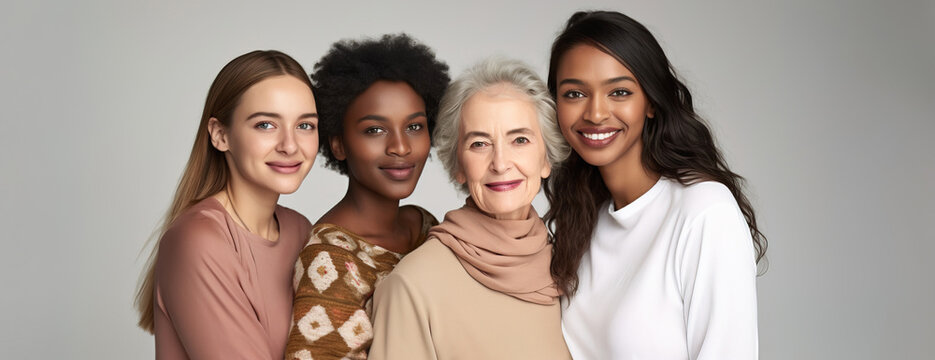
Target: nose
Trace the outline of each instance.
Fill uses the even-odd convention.
[[[606,98],[599,96],[596,96],[589,98],[586,111],[583,115],[585,120],[597,124],[602,122],[609,117],[609,109],[606,102]]]
[[[506,149],[502,146],[494,146],[490,170],[494,173],[498,174],[502,174],[508,172],[512,167],[512,157]]]
[[[393,156],[405,156],[411,153],[411,148],[408,137],[404,133],[400,132],[394,132],[389,135],[387,139],[387,143],[386,154]]]
[[[292,131],[282,131],[280,137],[276,150],[281,153],[287,155],[294,154],[298,148],[294,132]]]

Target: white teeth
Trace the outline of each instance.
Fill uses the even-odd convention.
[[[603,140],[615,134],[618,131],[611,131],[613,132],[601,133],[582,133],[583,136],[591,140]]]

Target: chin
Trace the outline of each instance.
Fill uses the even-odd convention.
[[[408,187],[399,189],[387,189],[383,192],[380,193],[387,198],[392,199],[396,199],[401,200],[409,197],[415,190],[414,184],[412,187]]]
[[[281,194],[292,194],[298,190],[301,183],[295,184],[297,183],[288,182],[290,183],[283,183],[271,184],[267,187],[274,192]]]

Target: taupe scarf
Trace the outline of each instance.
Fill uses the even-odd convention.
[[[560,294],[550,273],[550,264],[552,253],[552,246],[548,241],[547,229],[533,207],[525,220],[498,220],[486,215],[478,209],[470,197],[462,208],[448,212],[445,216],[444,221],[430,230],[428,237],[436,237],[454,252],[465,269],[474,279],[488,288],[529,302],[546,305],[556,303]]]

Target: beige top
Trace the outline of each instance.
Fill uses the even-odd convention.
[[[277,205],[275,212],[280,232],[279,240],[273,242],[251,233],[234,221],[216,198],[210,197],[192,206],[176,219],[162,238],[155,267],[154,322],[156,359],[282,359],[290,326],[293,295],[292,279],[295,261],[307,238],[311,225],[305,217],[292,210]]]
[[[369,355],[372,360],[391,359],[437,359],[452,360],[463,359],[510,360],[533,359],[541,360],[556,359],[571,359],[562,335],[560,304],[542,305],[521,300],[485,287],[469,275],[451,250],[436,238],[430,238],[426,243],[406,256],[391,274],[379,284],[374,295],[374,339]]]

